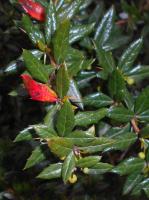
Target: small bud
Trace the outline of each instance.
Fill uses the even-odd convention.
[[[76,182],[77,181],[77,177],[74,173],[69,179],[69,182],[72,184]]]
[[[83,170],[84,173],[87,174],[89,173],[89,168],[85,167]]]
[[[63,161],[64,159],[65,161],[66,156],[64,156],[59,159]]]
[[[139,158],[144,159],[145,159],[145,153],[143,152],[139,152],[139,155],[138,153]]]
[[[128,84],[128,85],[132,85],[136,82],[135,81],[133,78],[129,78],[129,76],[126,80]]]

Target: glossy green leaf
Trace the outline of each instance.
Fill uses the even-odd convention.
[[[40,146],[37,147],[33,150],[31,155],[30,156],[27,160],[26,164],[24,168],[25,169],[29,168],[37,164],[45,159],[45,156]]]
[[[31,125],[30,127],[26,128],[19,133],[16,137],[14,141],[14,142],[18,142],[26,140],[31,140],[32,139],[32,135],[30,131],[34,129],[33,128]]]
[[[56,126],[58,131],[59,136],[63,137],[69,135],[74,127],[74,121],[75,123],[74,117],[74,113],[72,107],[72,106],[67,100],[63,105],[61,109],[58,114]]]
[[[71,101],[81,109],[83,110],[84,108],[82,97],[80,92],[76,83],[72,78],[70,81],[70,84],[69,89],[67,95],[70,96]]]
[[[128,176],[124,185],[123,190],[123,195],[126,195],[130,193],[134,187],[138,185],[142,179],[144,177],[140,174],[138,174],[134,172]]]
[[[141,38],[137,40],[130,45],[124,52],[121,57],[119,61],[118,66],[123,72],[127,71],[131,66],[132,68],[132,66],[138,55],[142,47],[143,41],[143,39]]]
[[[138,65],[135,67],[130,69],[124,73],[124,75],[129,77],[130,78],[137,80],[141,80],[145,78],[148,78],[149,76],[149,66],[147,65]]]
[[[102,48],[102,47],[104,44],[109,38],[111,34],[113,26],[114,20],[114,16],[115,16],[114,12],[114,8],[112,7],[104,16],[99,24],[99,26],[98,26],[95,34],[95,38],[96,44],[98,48]]]
[[[40,138],[45,139],[46,139],[57,136],[57,134],[54,129],[51,128],[45,125],[41,125],[43,124],[39,125],[34,125],[32,126],[35,130],[37,134],[37,136],[38,134]]]
[[[107,109],[105,108],[103,108],[96,111],[93,111],[79,112],[75,115],[75,125],[80,126],[86,127],[87,126],[91,124],[97,123],[100,120],[105,117],[107,113]]]
[[[69,39],[69,43],[71,44],[79,40],[88,35],[93,31],[95,24],[96,23],[92,23],[92,24],[83,25],[79,25],[73,26],[70,30]]]
[[[101,49],[96,48],[97,59],[98,57],[100,67],[102,67],[104,72],[107,73],[107,74],[112,72],[116,66],[115,67],[115,62],[111,52],[107,52]]]
[[[129,158],[125,160],[122,162],[112,170],[112,172],[117,173],[121,175],[132,174],[130,173],[136,172],[140,173],[143,169],[145,163],[143,162],[145,161],[139,158],[132,157],[130,158]]]
[[[54,56],[58,64],[60,64],[64,62],[66,58],[68,52],[69,44],[69,36],[70,22],[67,20],[66,20],[62,22],[57,29],[54,36],[53,40],[54,52]]]
[[[47,44],[49,44],[51,42],[51,38],[57,27],[57,23],[56,10],[55,6],[53,2],[54,1],[50,1],[49,5],[47,7],[46,14],[45,29],[45,35]]]
[[[26,50],[24,50],[23,53],[23,58],[26,65],[27,70],[28,70],[32,77],[37,79],[43,82],[47,83],[49,78],[48,74],[45,71],[43,67],[43,65],[30,51]]]
[[[74,145],[73,144],[71,141],[66,141],[65,138],[61,138],[57,137],[56,138],[52,138],[52,139],[48,141],[48,145],[51,151],[56,155],[61,158],[67,156],[72,150]]]
[[[72,173],[75,167],[75,156],[73,151],[71,151],[67,156],[63,164],[62,169],[62,177],[65,184],[71,176]]]
[[[143,113],[149,110],[149,101],[148,103],[149,97],[149,87],[148,87],[144,89],[141,93],[136,100],[135,109],[135,113],[138,115],[143,115]]]
[[[103,151],[107,149],[108,148],[112,147],[112,146],[115,142],[115,140],[104,137],[99,137],[101,138],[95,138],[95,139],[84,146],[79,148],[79,149],[85,153],[93,153]]]
[[[135,188],[133,189],[132,194],[133,195],[137,195],[137,196],[141,194],[142,190],[144,190],[148,196],[149,181],[149,178],[146,178],[146,179],[141,182],[142,183],[137,184]]]
[[[109,92],[111,97],[116,99],[119,100],[123,100],[125,91],[126,89],[124,78],[120,71],[116,69],[115,69],[111,75],[109,79],[108,86]]]
[[[98,163],[94,166],[90,168],[89,167],[87,174],[97,175],[107,173],[105,172],[110,172],[112,170],[113,166],[111,164],[107,163],[100,162]]]
[[[28,17],[30,16],[24,15],[22,18],[22,23],[23,27],[28,35],[31,41],[36,45],[37,45],[40,40],[42,43],[45,43],[44,35],[43,34],[40,30],[39,26],[37,25],[33,25],[33,24],[30,18]]]
[[[92,106],[98,108],[113,104],[113,100],[108,96],[102,93],[103,92],[97,92],[99,93],[95,93],[84,97],[83,100],[84,104],[88,106]]]
[[[57,104],[55,105],[53,105],[49,108],[47,113],[44,119],[44,124],[49,127],[54,128],[55,121],[54,120],[58,111],[60,106]]]
[[[96,139],[89,131],[85,131],[78,130],[74,131],[69,135],[65,138],[65,142],[66,141],[73,143],[74,146],[84,146],[88,145],[88,144]]]
[[[101,157],[97,156],[86,156],[88,157],[81,158],[77,161],[76,166],[77,164],[77,167],[83,168],[87,167],[91,167],[95,165],[100,161]]]
[[[78,11],[80,6],[83,1],[84,0],[76,0],[74,1],[73,1],[65,7],[58,10],[58,20],[61,21],[65,20],[66,19],[71,19]]]
[[[68,74],[66,66],[61,66],[58,71],[57,75],[56,76],[56,90],[60,98],[63,98],[67,93],[69,89],[69,85],[70,83]]]
[[[58,163],[54,164],[51,164],[42,171],[37,177],[37,178],[46,179],[48,180],[61,177],[62,165],[62,163]]]
[[[115,120],[119,122],[128,122],[134,117],[134,113],[133,112],[129,110],[124,107],[113,107],[109,108],[107,115],[108,117]]]

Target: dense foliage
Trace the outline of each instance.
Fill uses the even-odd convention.
[[[148,1],[134,1],[130,2],[124,1],[115,1],[111,2],[91,0],[49,0],[17,0],[11,0],[7,8],[3,7],[4,15],[10,5],[10,12],[7,17],[13,19],[5,29],[4,35],[21,34],[23,44],[19,47],[23,49],[22,54],[16,59],[1,69],[1,81],[9,94],[10,101],[18,101],[14,105],[18,107],[12,109],[16,118],[15,123],[17,123],[13,135],[3,136],[0,142],[1,162],[2,164],[0,168],[2,191],[0,199],[7,198],[30,199],[49,199],[49,194],[55,199],[98,199],[100,194],[100,199],[141,199],[149,199],[149,89],[147,80],[149,76],[148,42],[149,26]],[[11,131],[11,126],[2,128],[2,132]],[[9,163],[15,160],[14,167],[8,167]],[[9,106],[2,111],[7,111],[8,116],[10,112]],[[16,85],[11,87],[12,83]]]

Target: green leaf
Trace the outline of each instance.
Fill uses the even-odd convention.
[[[124,76],[126,76],[130,78],[135,79],[137,82],[137,80],[141,80],[145,78],[148,78],[149,76],[149,66],[147,65],[137,65],[137,66],[131,69],[130,69],[124,73]]]
[[[103,48],[102,47],[104,44],[109,38],[111,34],[114,23],[114,16],[115,18],[114,8],[112,7],[104,16],[102,19],[102,21],[100,22],[98,27],[97,28],[94,39],[95,39],[97,47],[99,48]]]
[[[113,100],[108,96],[102,93],[103,92],[97,92],[99,93],[95,93],[87,96],[83,98],[83,100],[84,104],[88,106],[92,106],[98,108],[106,106],[113,104]]]
[[[43,67],[43,65],[30,51],[26,50],[24,50],[23,53],[23,58],[26,65],[27,69],[33,78],[35,78],[43,82],[47,83],[49,78],[49,76],[45,71]]]
[[[26,140],[32,140],[32,135],[30,131],[34,129],[33,128],[31,125],[30,127],[26,128],[19,133],[16,137],[14,141],[14,142],[18,142]]]
[[[61,138],[57,137],[56,138],[52,138],[52,139],[48,141],[48,145],[52,152],[57,155],[57,156],[61,158],[66,156],[72,151],[73,147],[74,146],[72,142],[70,141],[65,140],[65,138]]]
[[[96,139],[89,131],[85,131],[78,130],[74,131],[69,135],[65,138],[65,142],[66,141],[73,143],[74,146],[86,146],[86,144],[88,144]]]
[[[112,98],[116,98],[118,100],[123,100],[125,91],[126,91],[126,88],[124,78],[123,76],[119,70],[115,69],[111,75],[109,79],[108,86],[109,91],[110,95]]]
[[[72,130],[74,127],[74,121],[75,123],[74,117],[74,113],[72,107],[72,106],[67,100],[63,105],[61,109],[58,114],[57,120],[56,127],[58,131],[59,136],[64,137],[70,134]]]
[[[83,147],[79,147],[79,148],[81,151],[82,152],[83,150],[83,153],[93,153],[102,151],[107,149],[108,148],[112,147],[113,143],[114,145],[115,140],[104,137],[99,137],[101,138],[96,138],[92,141],[87,144],[86,143]]]
[[[134,172],[135,173],[130,174],[127,178],[123,188],[123,195],[125,195],[129,194],[132,190],[133,188],[139,184],[143,177],[141,174],[138,174]]]
[[[66,20],[62,22],[57,29],[54,36],[53,40],[54,52],[54,56],[58,64],[60,64],[64,62],[66,58],[68,52],[69,44],[69,36],[70,22],[67,20]]]
[[[72,78],[70,81],[70,84],[69,89],[67,95],[70,96],[71,101],[81,109],[83,110],[84,108],[82,97],[80,92],[76,83]]]
[[[124,150],[130,146],[131,145],[135,143],[137,139],[136,133],[135,135],[133,132],[130,132],[126,133],[126,132],[122,134],[117,136],[117,139],[115,136],[114,140],[115,138],[115,142],[110,146],[112,147],[108,147],[105,151],[114,150]]]
[[[39,26],[37,24],[35,25],[34,26],[29,16],[25,15],[22,17],[22,23],[23,27],[27,33],[31,41],[36,45],[37,45],[40,40],[42,43],[45,43],[45,40],[43,35],[41,31],[40,30]]]
[[[30,156],[27,160],[26,164],[24,168],[25,169],[29,168],[37,164],[45,159],[45,155],[44,155],[43,151],[42,151],[40,146],[37,147],[33,150],[31,155]]]
[[[58,72],[56,76],[56,90],[59,95],[60,98],[62,99],[67,93],[69,89],[69,85],[70,83],[68,73],[66,67],[67,66],[61,66],[58,71]]]
[[[146,178],[146,179],[141,182],[142,183],[137,184],[135,188],[133,189],[132,194],[132,195],[136,195],[136,196],[140,195],[142,190],[144,190],[148,196],[149,181],[149,178]]]
[[[133,157],[129,158],[125,160],[122,162],[112,170],[112,172],[122,175],[128,175],[134,172],[136,172],[140,173],[143,169],[145,163],[144,160],[143,160],[139,158],[138,158]]]
[[[102,67],[104,72],[108,74],[112,72],[116,66],[115,67],[115,62],[111,52],[107,52],[101,49],[96,48],[97,57],[99,61],[99,65]]]
[[[63,164],[62,169],[62,177],[65,184],[71,176],[72,173],[75,167],[75,156],[72,150],[67,156]]]
[[[133,112],[129,110],[124,107],[112,107],[110,108],[109,109],[107,114],[107,118],[108,117],[115,120],[119,122],[128,122],[134,117],[134,113]]]
[[[62,163],[58,163],[54,164],[51,164],[42,171],[37,177],[37,178],[46,179],[48,180],[61,177],[62,165]]]
[[[80,6],[83,1],[84,0],[77,0],[73,1],[65,7],[58,10],[58,15],[57,13],[58,17],[58,20],[61,21],[65,20],[66,19],[71,19],[78,11]]]
[[[83,168],[87,167],[91,167],[95,165],[100,161],[101,157],[99,156],[86,156],[88,157],[81,158],[77,161],[76,166],[77,164],[77,167]]]
[[[143,115],[143,113],[149,110],[149,101],[148,103],[149,97],[149,87],[148,87],[144,89],[141,93],[136,100],[135,109],[135,113],[138,115]]]
[[[52,105],[49,109],[44,119],[44,124],[49,127],[54,128],[55,121],[54,120],[59,109],[60,105],[58,104],[54,105]]]
[[[143,41],[143,39],[141,38],[137,40],[130,45],[124,52],[121,57],[119,61],[118,66],[123,72],[127,71],[130,67],[131,68],[139,53],[142,47]]]
[[[41,125],[34,125],[32,126],[35,130],[37,134],[37,136],[38,134],[40,138],[45,139],[49,139],[49,138],[57,136],[57,134],[54,129],[51,128],[45,125],[39,124]]]
[[[10,62],[3,70],[4,75],[7,76],[19,73],[20,71],[24,70],[24,68],[23,63],[20,62],[24,61],[23,60],[23,57],[21,56],[15,60]],[[31,50],[31,53],[36,57],[39,59],[40,59],[43,54],[44,53],[38,50]],[[20,65],[17,63],[22,63]]]
[[[95,24],[96,23],[90,23],[92,24],[83,25],[79,25],[73,26],[70,30],[69,39],[69,43],[71,44],[79,40],[88,35],[93,31]]]
[[[75,115],[75,125],[77,126],[81,126],[85,127],[91,124],[97,123],[100,120],[105,117],[107,113],[107,109],[105,108],[103,108],[96,111],[93,111],[79,112]]]
[[[100,162],[98,163],[94,166],[88,169],[87,174],[98,175],[96,174],[100,175],[98,174],[103,174],[107,172],[110,172],[112,170],[113,166],[112,165],[107,163]]]
[[[46,12],[47,12],[46,14],[45,29],[45,35],[47,44],[49,44],[51,42],[51,38],[56,29],[57,25],[56,10],[55,6],[53,2],[54,1],[50,1],[50,3],[48,4]]]

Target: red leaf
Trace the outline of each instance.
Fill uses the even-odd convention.
[[[30,95],[32,100],[40,101],[45,102],[56,102],[58,101],[58,97],[56,93],[45,84],[44,84],[37,82],[30,77],[29,75],[25,74],[21,75],[22,78],[25,86],[28,91],[29,95]]]
[[[40,4],[36,2],[35,2],[32,0],[18,0],[21,5],[25,11],[27,13],[33,18],[40,21],[44,21],[45,19],[45,11],[44,7]]]

